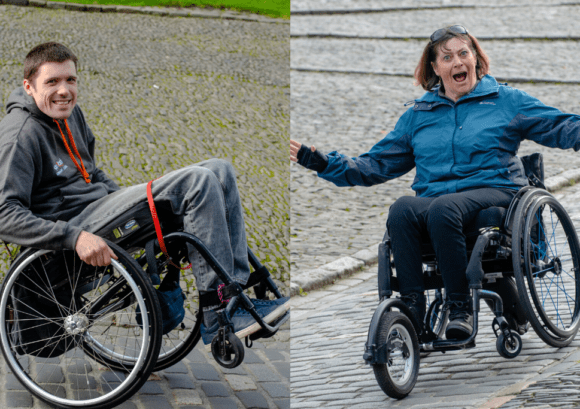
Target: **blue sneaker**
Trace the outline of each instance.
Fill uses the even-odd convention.
[[[270,324],[285,314],[290,308],[289,297],[272,300],[263,300],[251,299],[258,313],[266,323]],[[242,339],[258,331],[262,328],[254,319],[249,312],[242,308],[238,308],[232,318],[235,334],[238,338]],[[207,350],[211,350],[211,343],[213,339],[217,334],[219,327],[217,319],[217,313],[214,311],[204,312],[204,322],[201,326],[201,334],[203,342]]]

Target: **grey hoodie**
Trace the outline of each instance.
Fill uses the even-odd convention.
[[[95,139],[87,124],[80,108],[76,106],[67,120],[84,165],[92,182],[87,184],[69,156],[57,126],[52,119],[39,110],[32,97],[28,96],[20,86],[10,96],[7,103],[7,114],[0,122],[0,240],[29,247],[55,250],[74,249],[81,228],[67,224],[68,220],[77,215],[89,204],[119,189],[95,164],[94,153]],[[64,123],[60,121],[61,127],[66,134]]]

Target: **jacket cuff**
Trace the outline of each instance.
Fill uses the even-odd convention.
[[[324,171],[328,164],[328,156],[317,150],[313,153],[310,148],[303,144],[302,145],[297,154],[298,163],[303,166],[309,169],[320,173]]]
[[[63,243],[63,248],[66,249],[71,250],[75,250],[77,241],[79,236],[82,231],[81,227],[67,225],[66,233],[64,242]]]

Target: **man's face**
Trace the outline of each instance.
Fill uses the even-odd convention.
[[[41,65],[31,80],[24,79],[24,88],[27,94],[33,97],[38,108],[45,114],[54,119],[65,119],[70,116],[77,101],[77,75],[75,66],[73,61],[69,60],[60,63],[54,62],[46,62]]]

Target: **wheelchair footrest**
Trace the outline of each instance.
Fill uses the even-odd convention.
[[[249,336],[251,341],[263,338],[269,338],[276,334],[278,330],[290,317],[290,311],[287,311],[286,313],[277,319],[273,322],[269,324],[274,329],[271,331],[267,331],[269,330],[263,328],[253,334]]]

